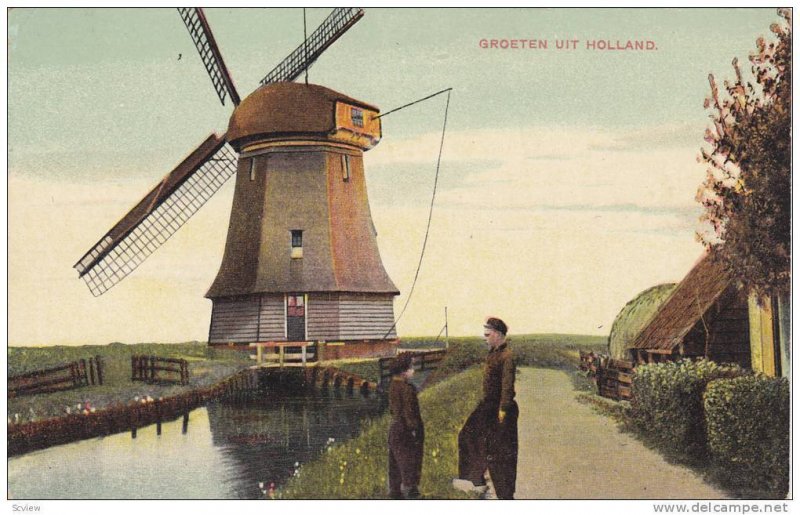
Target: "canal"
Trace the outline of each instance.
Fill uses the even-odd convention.
[[[49,448],[8,459],[8,498],[13,499],[255,499],[268,497],[270,486],[278,488],[292,476],[299,465],[315,459],[327,446],[357,436],[363,421],[379,416],[385,411],[385,402],[376,394],[363,395],[336,389],[303,391],[274,389],[264,390],[241,399],[214,401],[191,412],[185,433],[182,419],[163,423],[161,434],[157,435],[156,425],[140,428],[133,439],[131,433],[121,433]]]

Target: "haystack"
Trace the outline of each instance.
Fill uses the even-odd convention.
[[[652,287],[638,294],[634,299],[627,303],[617,316],[612,326],[609,338],[609,355],[616,359],[631,359],[625,349],[632,347],[633,341],[676,287],[676,283],[667,283]]]

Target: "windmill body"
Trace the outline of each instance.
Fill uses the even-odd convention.
[[[170,237],[233,175],[237,178],[226,246],[220,269],[206,296],[213,302],[209,344],[248,344],[262,342],[332,342],[349,346],[330,354],[340,356],[387,354],[397,342],[394,326],[393,299],[399,293],[382,265],[369,208],[362,155],[382,138],[377,108],[321,86],[293,83],[329,46],[365,14],[358,8],[336,8],[301,45],[263,78],[259,87],[242,102],[201,8],[178,8],[221,103],[228,99],[236,106],[224,136],[212,134],[158,183],[73,265],[95,296],[101,295],[125,278]]]
[[[209,340],[211,344],[247,343],[269,341],[313,341],[374,343],[395,339],[393,301],[398,292],[382,265],[368,202],[362,154],[380,141],[381,131],[377,108],[320,86],[290,82],[277,82],[263,86],[241,102],[231,117],[226,140],[239,154],[235,190],[226,246],[219,272],[206,295],[213,303]]]

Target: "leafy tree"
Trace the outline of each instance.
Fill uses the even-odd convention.
[[[708,164],[706,180],[699,187],[696,199],[705,207],[697,238],[724,262],[731,275],[749,289],[762,296],[789,292],[790,285],[791,255],[791,153],[792,13],[790,9],[779,9],[778,13],[783,20],[769,27],[774,36],[769,42],[762,37],[757,40],[757,51],[750,55],[751,69],[756,84],[744,80],[737,59],[732,60],[737,79],[733,82],[724,81],[725,94],[720,94],[714,75],[709,75],[712,95],[705,100],[705,108],[711,111],[712,126],[706,130],[704,139],[710,147],[702,149],[698,161]]]

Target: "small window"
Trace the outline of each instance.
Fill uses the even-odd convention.
[[[304,295],[287,295],[287,316],[305,316],[304,301]]]
[[[350,163],[348,155],[341,155],[342,173],[342,177],[344,182],[348,182],[350,177]]]
[[[298,259],[303,257],[303,243],[302,238],[303,230],[291,230],[291,258]]]
[[[250,181],[254,181],[255,179],[255,159],[254,157],[250,159],[250,171],[249,169],[250,177]]]
[[[354,126],[359,127],[364,127],[363,110],[356,108],[351,108],[351,118]]]

